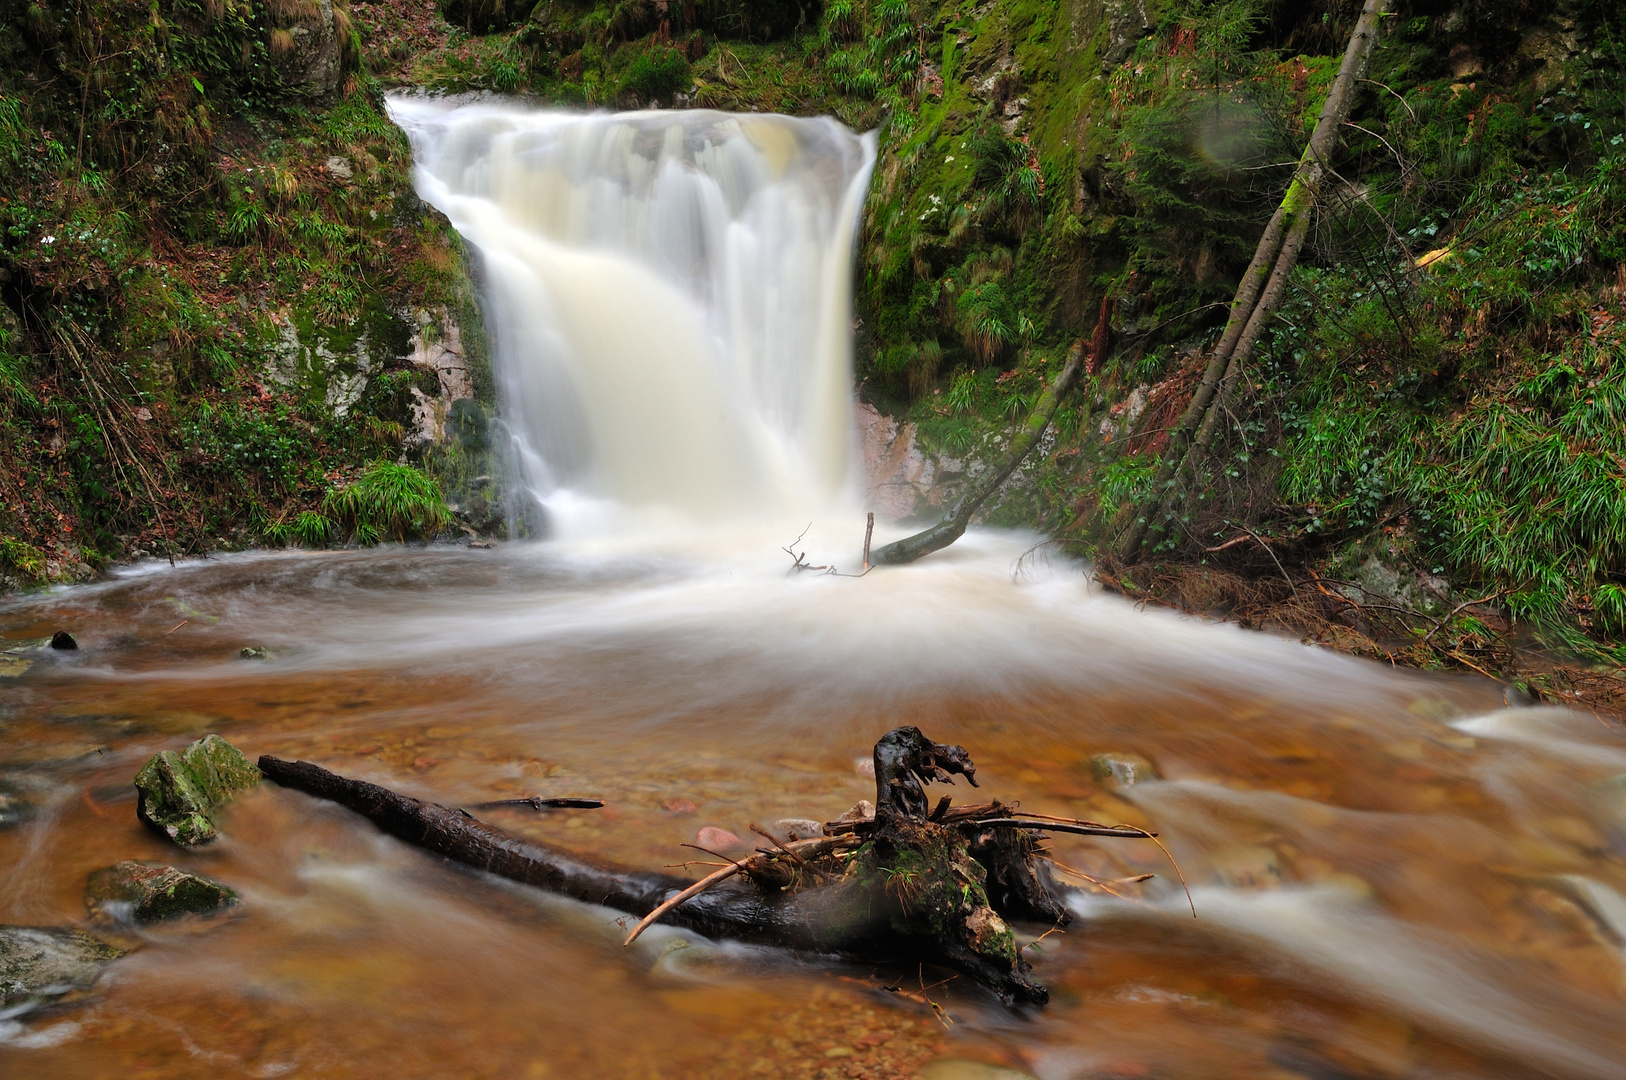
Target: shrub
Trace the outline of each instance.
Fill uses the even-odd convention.
[[[451,523],[451,515],[434,480],[410,465],[381,462],[372,466],[349,486],[330,491],[324,500],[323,509],[361,544],[375,544],[385,539],[404,540],[410,538],[431,536]]]

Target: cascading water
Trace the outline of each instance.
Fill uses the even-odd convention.
[[[696,111],[580,115],[488,102],[460,105],[400,96],[390,102],[391,115],[412,138],[419,191],[481,252],[495,365],[524,483],[549,508],[551,520],[567,533],[584,525],[583,505],[640,511],[662,510],[710,520],[817,512],[840,499],[848,488],[851,416],[850,303],[853,234],[875,147],[834,120]]]

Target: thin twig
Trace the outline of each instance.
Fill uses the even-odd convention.
[[[1028,819],[1006,818],[991,818],[975,821],[975,825],[1019,828],[1069,833],[1080,835],[1131,838],[1144,838],[1155,839],[1157,834],[1131,826],[1108,826],[1093,824],[1060,823]]]
[[[768,831],[753,823],[749,825],[751,831],[765,838],[791,858],[797,864],[805,868],[807,865],[803,859]]]
[[[472,804],[472,809],[488,809],[492,808],[526,806],[536,810],[559,808],[590,809],[602,808],[604,804],[601,800],[586,798],[563,797],[559,798],[525,797],[527,798],[508,799]]]
[[[1175,859],[1161,841],[1157,839],[1156,835],[1148,833],[1147,838],[1152,840],[1163,852],[1175,870],[1187,897],[1194,919],[1198,918],[1194,903],[1190,893],[1189,888]]]
[[[1528,580],[1515,587],[1502,589],[1477,599],[1467,601],[1457,605],[1444,619],[1436,622],[1435,626],[1423,639],[1423,643],[1427,644],[1434,634],[1447,625],[1461,612],[1470,607],[1495,600],[1508,593],[1517,591],[1528,584]]]
[[[662,915],[691,897],[732,876],[741,872],[742,868],[736,864],[715,871],[661,904],[641,920],[624,941],[624,947],[628,946],[639,937],[644,930]]]
[[[1361,78],[1357,81],[1370,83],[1378,86],[1397,98],[1407,110],[1414,121],[1417,119],[1416,113],[1406,101],[1404,97],[1382,82],[1368,78]]]
[[[1065,934],[1065,930],[1063,930],[1059,922],[1034,940],[1021,948],[1018,953],[1024,952],[1028,949],[1037,947],[1046,938],[1054,933],[1058,933]]]
[[[1062,863],[1049,855],[1042,855],[1041,857],[1061,871],[1078,878],[1116,897],[1132,903],[1145,904],[1143,900],[1117,891],[1112,885],[1134,883],[1145,880],[1156,875],[1147,874],[1135,877],[1102,881]]]
[[[694,844],[684,843],[679,846],[688,847],[727,861],[731,863],[737,868],[743,870],[744,868],[743,864],[721,853]]]

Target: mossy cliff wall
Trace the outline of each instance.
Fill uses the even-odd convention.
[[[13,576],[44,575],[52,560],[261,542],[375,458],[406,458],[469,482],[492,473],[479,434],[490,399],[471,288],[457,239],[411,195],[405,143],[382,116],[381,93],[394,86],[491,91],[589,107],[692,106],[830,114],[881,133],[881,150],[859,246],[859,383],[878,445],[903,465],[889,485],[892,510],[925,512],[993,457],[1075,341],[1106,320],[1111,347],[1037,459],[987,515],[994,522],[1042,527],[1090,552],[1145,491],[1165,432],[1186,402],[1233,287],[1303,145],[1360,6],[1353,0],[954,0],[454,0],[418,2],[7,0],[0,150],[8,201],[0,204],[0,408],[6,412],[0,528]],[[1205,552],[1251,528],[1292,561],[1327,564],[1378,548],[1429,580],[1502,595],[1509,617],[1608,642],[1626,629],[1626,432],[1619,360],[1623,95],[1620,11],[1597,0],[1450,2],[1398,2],[1384,26],[1287,306],[1263,342],[1215,451],[1179,501],[1158,558],[1276,574],[1258,543]]]

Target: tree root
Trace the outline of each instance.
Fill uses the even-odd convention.
[[[345,805],[396,838],[484,872],[642,917],[625,941],[628,945],[656,920],[712,936],[880,963],[935,964],[959,971],[1009,1004],[1044,1004],[1049,991],[1031,978],[1006,919],[1065,925],[1070,919],[1041,848],[1042,830],[1082,831],[1102,836],[1147,836],[1142,830],[1060,820],[1054,822],[1020,818],[1000,802],[954,807],[946,797],[929,811],[923,783],[961,775],[974,784],[974,766],[963,747],[934,743],[913,727],[891,731],[875,745],[877,797],[874,817],[828,823],[824,836],[766,847],[695,882],[665,874],[626,870],[517,838],[460,810],[424,801],[306,763],[263,756],[258,764],[265,776],[281,785]]]

